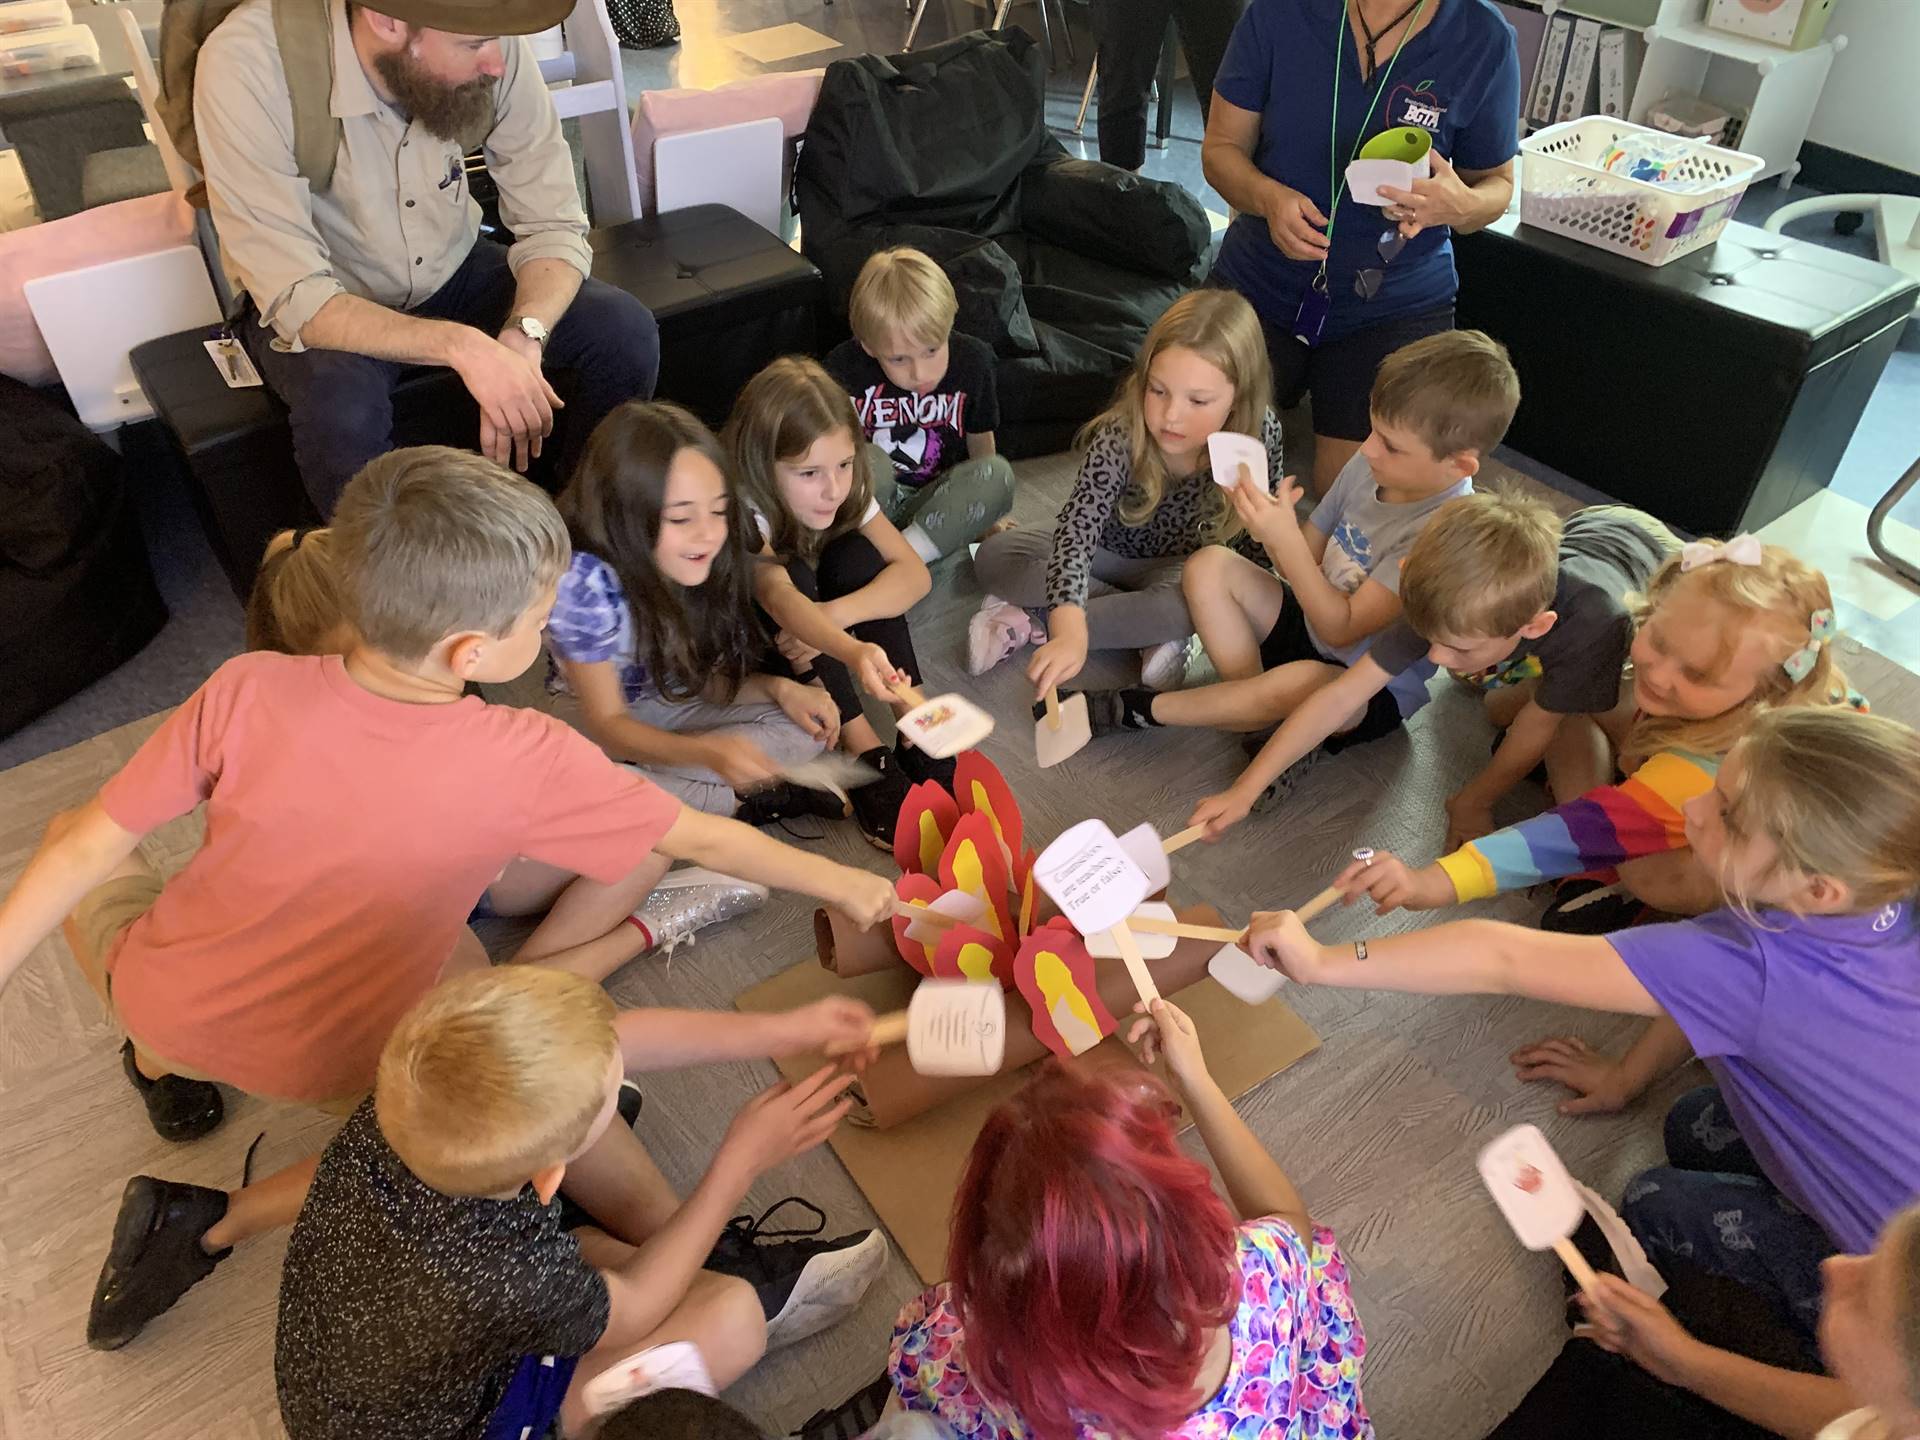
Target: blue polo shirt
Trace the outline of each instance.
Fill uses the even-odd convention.
[[[1214,88],[1228,102],[1262,117],[1252,160],[1262,173],[1302,193],[1334,220],[1328,264],[1331,310],[1322,339],[1333,340],[1388,319],[1450,305],[1458,288],[1448,228],[1423,230],[1384,268],[1382,286],[1371,302],[1354,294],[1354,276],[1360,269],[1380,267],[1379,240],[1391,226],[1380,210],[1343,198],[1337,213],[1330,208],[1329,125],[1336,38],[1341,69],[1332,181],[1340,185],[1392,52],[1383,46],[1374,78],[1363,81],[1351,23],[1342,34],[1343,0],[1253,0],[1234,30]],[[1506,163],[1517,151],[1521,79],[1514,29],[1489,0],[1427,0],[1440,6],[1432,21],[1403,48],[1364,135],[1413,124],[1432,133],[1435,149],[1459,169],[1488,170]],[[1263,216],[1243,213],[1229,226],[1215,266],[1214,277],[1245,295],[1265,322],[1289,327],[1319,263],[1290,260],[1274,245]]]

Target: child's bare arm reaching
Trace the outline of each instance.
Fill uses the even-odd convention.
[[[56,816],[14,888],[0,905],[0,990],[4,987],[35,946],[63,922],[87,892],[107,879],[135,851],[141,836],[114,823],[97,796],[79,809]]]
[[[811,895],[839,909],[864,927],[879,923],[891,914],[896,897],[891,883],[880,875],[842,865],[767,837],[754,828],[732,820],[685,808],[655,847],[660,854],[716,869],[722,873],[776,888]]]
[[[1553,1081],[1573,1091],[1575,1097],[1559,1104],[1560,1114],[1574,1115],[1618,1112],[1638,1098],[1651,1084],[1694,1057],[1691,1044],[1672,1017],[1663,1015],[1652,1020],[1624,1055],[1617,1058],[1602,1053],[1583,1040],[1573,1036],[1554,1037],[1522,1047],[1509,1057],[1519,1081]]]
[[[1241,480],[1231,493],[1233,507],[1249,533],[1259,540],[1320,638],[1328,645],[1347,646],[1373,634],[1398,618],[1401,608],[1397,593],[1369,578],[1350,594],[1331,583],[1320,565],[1329,538],[1311,524],[1301,525],[1294,507],[1303,492],[1289,477],[1274,495],[1262,491],[1243,465]]]
[[[823,608],[800,591],[776,556],[767,550],[755,557],[754,597],[782,628],[812,649],[843,662],[867,693],[880,700],[894,699],[893,685],[903,680],[882,647],[860,641],[838,626]]]
[[[1254,958],[1303,983],[1430,994],[1510,994],[1605,1011],[1656,1016],[1665,1013],[1604,937],[1553,934],[1497,921],[1467,920],[1365,943],[1366,959],[1360,959],[1358,945],[1326,946],[1314,941],[1293,911],[1255,913],[1247,941]]]
[[[1203,798],[1192,814],[1188,824],[1205,826],[1210,840],[1246,816],[1269,784],[1334,733],[1392,679],[1371,657],[1363,655],[1345,672],[1307,697],[1268,739],[1229,790]]]
[[[1192,1019],[1167,1000],[1154,1001],[1150,1017],[1135,1020],[1127,1039],[1141,1045],[1147,1063],[1163,1055],[1195,1120],[1205,1146],[1216,1163],[1234,1208],[1242,1220],[1273,1216],[1284,1219],[1306,1240],[1312,1233],[1312,1222],[1304,1201],[1272,1155],[1248,1127],[1208,1071]]]

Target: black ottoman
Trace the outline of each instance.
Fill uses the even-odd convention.
[[[1484,330],[1510,347],[1524,395],[1507,443],[1595,489],[1691,532],[1724,535],[1759,528],[1828,483],[1913,308],[1916,284],[1900,272],[1871,261],[1733,222],[1715,244],[1657,269],[1523,224],[1512,214],[1479,233],[1455,237],[1458,325]]]
[[[593,232],[593,276],[643,299],[658,321],[661,343],[661,367],[656,396],[683,404],[713,427],[723,424],[744,382],[775,357],[788,354],[814,354],[824,283],[819,269],[769,232],[728,206],[701,205]]]
[[[633,293],[654,313],[661,331],[662,367],[656,395],[683,403],[715,427],[723,422],[740,387],[758,368],[782,353],[812,353],[822,281],[817,269],[768,232],[728,207],[710,204],[593,233],[595,277]],[[245,597],[268,539],[280,528],[318,522],[295,468],[284,407],[268,390],[228,388],[202,346],[210,332],[195,330],[147,342],[131,352],[134,372],[190,476],[189,488],[220,563],[238,595]],[[394,397],[396,445],[442,443],[471,448],[477,443],[477,413],[463,385],[451,370],[421,366],[403,373]],[[565,478],[553,473],[551,449],[531,471],[531,478],[553,489]],[[569,378],[559,374],[554,381],[564,400]]]
[[[189,490],[216,555],[237,595],[245,599],[268,540],[280,529],[319,521],[296,470],[284,405],[264,387],[229,389],[202,344],[214,332],[195,330],[144,342],[131,351],[132,370],[190,477]],[[404,372],[394,392],[395,438],[398,445],[441,443],[470,447],[477,443],[477,410],[455,373],[436,367],[417,367]]]

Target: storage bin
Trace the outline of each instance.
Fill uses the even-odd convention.
[[[67,69],[95,66],[99,60],[98,43],[93,31],[85,25],[67,25],[51,29],[24,31],[0,36],[0,74],[14,78]]]
[[[1760,157],[1696,141],[1668,173],[1669,184],[1658,184],[1606,169],[1607,156],[1624,142],[1629,146],[1650,142],[1672,145],[1675,138],[1658,130],[1607,117],[1592,116],[1545,128],[1521,141],[1521,217],[1524,222],[1651,265],[1660,265],[1717,240],[1751,180],[1766,166]]]
[[[68,26],[74,24],[67,0],[10,0],[0,4],[0,35]]]

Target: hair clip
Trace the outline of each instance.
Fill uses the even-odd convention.
[[[294,528],[288,549],[296,552],[305,539],[318,527],[310,526],[301,526]]]
[[[1725,562],[1746,566],[1756,566],[1762,563],[1764,546],[1761,541],[1752,533],[1744,533],[1729,541],[1717,544],[1709,541],[1687,542],[1681,549],[1681,568],[1683,572],[1720,562]]]
[[[1807,644],[1783,661],[1782,668],[1796,684],[1804,680],[1815,664],[1820,651],[1831,641],[1835,633],[1835,619],[1833,609],[1824,607],[1813,612],[1810,618],[1810,632]]]

